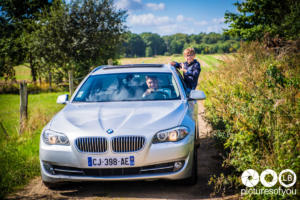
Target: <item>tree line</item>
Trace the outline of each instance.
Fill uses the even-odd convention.
[[[128,32],[124,36],[124,40],[121,47],[120,51],[120,55],[124,57],[150,57],[156,55],[163,55],[182,54],[183,50],[189,47],[193,47],[197,53],[201,54],[224,53],[230,53],[235,52],[239,48],[240,42],[239,37],[222,34],[211,32],[212,33],[207,33],[191,34],[191,35],[180,33],[165,36],[161,36],[157,34],[148,32],[139,34]]]
[[[26,63],[30,66],[33,83],[46,79],[50,84],[50,89],[53,81],[60,83],[72,76],[76,78],[82,77],[90,71],[93,67],[100,65],[107,64],[110,58],[116,64],[119,57],[142,57],[147,56],[181,54],[183,50],[188,47],[194,47],[197,53],[224,53],[235,52],[239,47],[239,39],[228,35],[213,33],[202,33],[190,35],[180,33],[167,36],[163,36],[153,33],[146,33],[136,34],[129,31],[125,24],[127,14],[125,10],[117,9],[114,5],[113,0],[75,0],[68,3],[61,0],[26,0],[22,1],[14,0],[1,0],[0,13],[0,76],[13,79],[15,72],[13,66]]]
[[[114,5],[112,0],[75,0],[65,4],[65,1],[57,0],[50,1],[46,0],[26,0],[22,1],[14,0],[1,0],[0,13],[0,76],[13,77],[14,73],[13,66],[20,64],[28,63],[31,70],[33,83],[42,78],[47,79],[50,83],[54,79],[59,83],[71,73],[75,77],[81,77],[88,73],[92,67],[101,64],[107,64],[108,59],[116,59],[118,56],[118,50],[123,34],[127,29],[124,23],[127,17],[126,11],[117,9]]]
[[[82,77],[97,65],[107,64],[109,59],[116,63],[118,57],[139,57],[161,55],[181,54],[186,47],[193,47],[198,54],[223,53],[235,52],[239,47],[241,38],[243,41],[262,40],[268,36],[267,40],[268,44],[279,44],[278,41],[287,40],[295,40],[299,38],[300,22],[299,24],[300,2],[295,0],[275,1],[248,0],[235,3],[238,13],[225,12],[225,19],[230,28],[223,33],[202,33],[189,35],[180,33],[164,36],[153,33],[145,33],[137,34],[129,32],[125,24],[128,12],[115,8],[113,0],[75,0],[68,3],[62,0],[0,0],[0,76],[8,78],[14,77],[14,66],[21,64],[28,63],[31,70],[33,82],[43,79],[50,81],[54,80],[58,83],[68,78],[68,74],[73,74],[75,78]]]

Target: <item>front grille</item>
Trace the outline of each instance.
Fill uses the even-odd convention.
[[[78,138],[75,140],[75,144],[80,151],[82,152],[86,152],[99,153],[107,151],[107,139],[102,137],[88,137],[86,138]]]
[[[169,162],[171,163],[166,163],[146,166],[142,167],[118,168],[91,168],[85,169],[70,167],[60,166],[47,164],[43,164],[47,172],[54,175],[59,175],[82,176],[82,177],[89,176],[100,177],[121,176],[128,176],[133,175],[131,176],[140,175],[155,174],[170,173],[175,172],[174,169],[174,162]],[[185,161],[181,161],[183,166]]]
[[[133,152],[142,149],[145,143],[145,138],[141,136],[121,136],[119,137],[114,137],[111,142],[112,142],[112,151],[117,152]]]

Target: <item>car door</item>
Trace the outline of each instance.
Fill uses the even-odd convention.
[[[196,100],[189,100],[189,91],[188,91],[182,75],[176,68],[176,70],[177,74],[182,85],[183,85],[184,91],[187,97],[188,111],[190,117],[194,120],[195,124],[195,142],[196,146],[199,146],[200,140],[199,142],[200,138],[198,127],[198,104]]]

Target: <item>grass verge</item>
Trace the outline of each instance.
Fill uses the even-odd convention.
[[[19,95],[0,95],[0,121],[2,124],[2,129],[0,126],[0,199],[5,197],[5,195],[24,185],[33,177],[39,174],[39,161],[38,157],[39,147],[39,138],[41,129],[51,118],[51,117],[64,106],[56,104],[56,97],[63,93],[43,93],[39,94],[29,95],[28,102],[28,106],[29,116],[26,127],[26,131],[21,135],[18,134],[19,120]]]

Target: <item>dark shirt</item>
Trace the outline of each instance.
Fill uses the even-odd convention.
[[[184,81],[188,89],[192,90],[196,89],[197,84],[198,82],[198,78],[200,74],[201,70],[200,64],[195,58],[194,61],[193,61],[189,64],[186,62],[184,62],[184,67],[187,71],[185,74],[185,72],[183,73],[184,77]],[[180,64],[176,62],[176,65],[175,63],[174,67],[179,68],[181,68]]]

